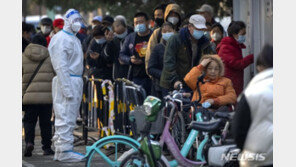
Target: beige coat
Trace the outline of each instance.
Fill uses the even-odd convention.
[[[53,76],[54,78],[54,71],[51,62],[48,50],[46,47],[40,45],[34,44],[29,44],[26,48],[22,56],[22,90],[23,100],[22,98],[23,105],[30,104],[52,104],[52,92],[51,94],[52,85],[51,87],[52,81]],[[43,63],[38,72],[26,90],[26,87],[29,81],[35,70],[40,63],[43,59],[46,59]]]
[[[148,65],[151,53],[153,49],[158,43],[157,39],[160,32],[160,28],[158,28],[154,30],[152,35],[151,36],[149,40],[145,57],[145,66],[146,72],[148,75],[147,69],[148,71]],[[182,15],[182,14],[180,6],[176,4],[169,4],[166,8],[164,16],[165,22],[166,22],[168,16],[171,11],[178,13],[181,17]]]

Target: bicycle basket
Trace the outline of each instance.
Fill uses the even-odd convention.
[[[140,131],[144,130],[144,128],[148,121],[144,118],[146,118],[146,116],[142,110],[144,110],[144,107],[142,106],[136,106],[133,111],[134,112],[130,112],[130,116],[133,116],[135,118],[136,128],[135,127],[137,134],[140,134]],[[152,124],[151,128],[150,133],[154,135],[159,134],[161,134],[163,130],[164,126],[164,118],[162,116],[163,109],[160,109],[162,110],[158,112],[156,121],[154,122],[152,122]]]

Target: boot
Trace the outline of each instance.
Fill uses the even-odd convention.
[[[43,151],[43,155],[54,155],[56,153],[50,148],[45,149]]]
[[[63,162],[80,162],[85,161],[85,157],[84,155],[77,152],[75,152],[71,150],[67,151],[64,151],[58,154],[60,155],[57,156],[57,160]]]

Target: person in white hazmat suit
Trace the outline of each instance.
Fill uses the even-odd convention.
[[[54,160],[65,162],[78,162],[84,160],[84,155],[73,151],[73,145],[74,139],[73,132],[75,127],[80,105],[82,99],[83,83],[82,75],[83,71],[83,55],[81,43],[75,34],[80,30],[82,24],[84,24],[83,19],[77,10],[73,9],[69,9],[64,16],[64,25],[63,30],[57,33],[52,39],[48,47],[53,67],[57,75],[53,78],[52,85],[53,106],[55,114],[55,133],[53,139],[55,150]]]

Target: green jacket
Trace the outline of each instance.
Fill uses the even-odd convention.
[[[198,65],[200,59],[203,55],[210,54],[214,54],[210,44],[210,41],[204,36],[198,40],[197,47],[197,54],[192,57],[191,43],[190,38],[190,33],[188,28],[182,28],[179,33],[171,37],[167,44],[164,55],[164,64],[162,73],[160,81],[160,86],[167,89],[173,89],[174,83],[177,81],[181,81],[185,86],[183,79],[187,73],[191,70],[192,67]]]

